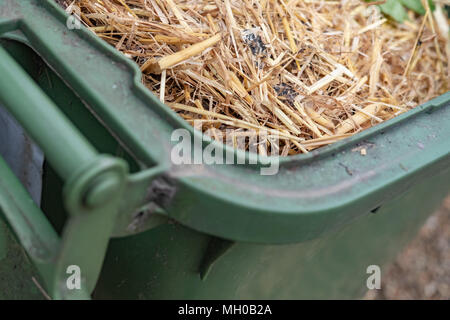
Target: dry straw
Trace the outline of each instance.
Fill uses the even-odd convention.
[[[232,129],[236,136],[257,134],[263,131],[281,136],[280,149],[284,155],[306,152],[334,142],[396,116],[449,90],[449,65],[448,20],[443,14],[438,0],[438,10],[431,14],[428,7],[425,17],[410,13],[408,21],[402,24],[392,22],[379,13],[377,7],[358,0],[325,1],[317,0],[164,0],[79,0],[65,4],[80,6],[82,22],[99,36],[139,64],[143,73],[143,83],[164,102],[191,124],[197,119],[202,121],[203,129],[217,139],[224,135],[213,133]],[[270,149],[270,138],[264,142]]]

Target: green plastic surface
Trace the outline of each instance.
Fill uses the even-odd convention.
[[[16,118],[49,155],[44,176],[43,214],[34,215],[44,225],[47,218],[58,233],[56,241],[69,247],[81,244],[90,253],[64,256],[55,251],[57,272],[40,272],[53,297],[65,298],[56,285],[64,280],[64,266],[69,261],[87,266],[87,292],[91,292],[99,276],[94,297],[151,298],[357,297],[364,290],[365,264],[381,264],[390,259],[410,238],[449,190],[450,144],[450,92],[398,117],[342,141],[307,154],[281,159],[279,174],[272,176],[259,175],[260,165],[207,165],[173,166],[170,161],[171,134],[175,128],[184,128],[197,137],[202,136],[141,85],[139,67],[85,29],[67,30],[65,13],[50,1],[25,0],[0,0],[0,36],[4,59],[0,66],[10,72],[8,78],[0,77],[0,101],[13,110],[24,97],[44,108],[14,109]],[[0,194],[0,210],[30,256],[31,248],[23,239],[25,235],[36,236],[30,225],[22,227],[12,209],[22,212],[25,218],[30,214],[23,205],[28,199],[19,189],[3,184]],[[6,264],[0,264],[0,275],[6,277],[6,284],[11,288],[28,279],[12,279],[5,270],[11,270],[13,259],[3,258]],[[0,231],[0,259],[16,244]],[[103,177],[101,154],[108,154],[114,166]],[[239,158],[249,158],[249,153],[233,150],[215,142],[204,141],[214,144]],[[30,87],[19,97],[13,93],[19,82],[24,80]],[[100,268],[109,237],[122,237],[111,241],[101,273]],[[4,64],[12,56],[27,73],[27,77],[13,62]],[[110,174],[118,174],[119,179],[98,183],[98,179],[107,179]],[[7,205],[7,193],[16,199],[16,207]],[[107,225],[100,240],[96,232],[103,222]],[[104,201],[109,193],[115,201],[109,207]],[[357,147],[367,148],[367,156],[361,156]],[[41,121],[56,121],[47,127]],[[67,136],[68,140],[49,139]],[[5,297],[17,297],[13,291]]]

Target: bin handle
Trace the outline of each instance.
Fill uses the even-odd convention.
[[[99,275],[109,240],[113,232],[128,177],[128,168],[126,162],[121,159],[99,154],[95,149],[70,121],[45,94],[13,58],[0,45],[0,101],[24,128],[42,149],[48,160],[65,182],[63,193],[64,200],[69,216],[60,240],[40,209],[35,206],[28,194],[1,157],[0,160],[0,208],[10,226],[37,267],[51,296],[56,299],[85,298],[93,291]],[[73,265],[78,266],[80,270],[81,288],[69,288],[66,283],[68,277],[67,268]]]

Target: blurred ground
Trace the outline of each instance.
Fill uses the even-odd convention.
[[[404,251],[400,253],[395,262],[382,271],[382,285],[380,290],[370,290],[364,299],[450,299],[450,196],[445,199],[441,208],[432,215],[421,229],[417,237]]]

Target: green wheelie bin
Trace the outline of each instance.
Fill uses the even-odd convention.
[[[136,65],[84,28],[68,30],[66,13],[50,0],[0,0],[0,104],[25,132],[31,142],[46,158],[40,162],[42,186],[39,202],[32,198],[30,188],[17,173],[7,155],[0,157],[0,299],[109,299],[242,299],[359,298],[366,292],[370,266],[384,267],[415,234],[428,215],[433,212],[450,190],[450,92],[393,119],[337,143],[306,154],[279,159],[279,172],[275,175],[260,175],[268,160],[207,139],[158,100],[140,81],[141,73]],[[176,165],[171,162],[171,151],[176,142],[171,137],[175,129],[183,129],[195,140],[245,164]],[[68,285],[75,266],[80,278],[79,286]],[[364,158],[359,151],[360,147],[369,150]]]

